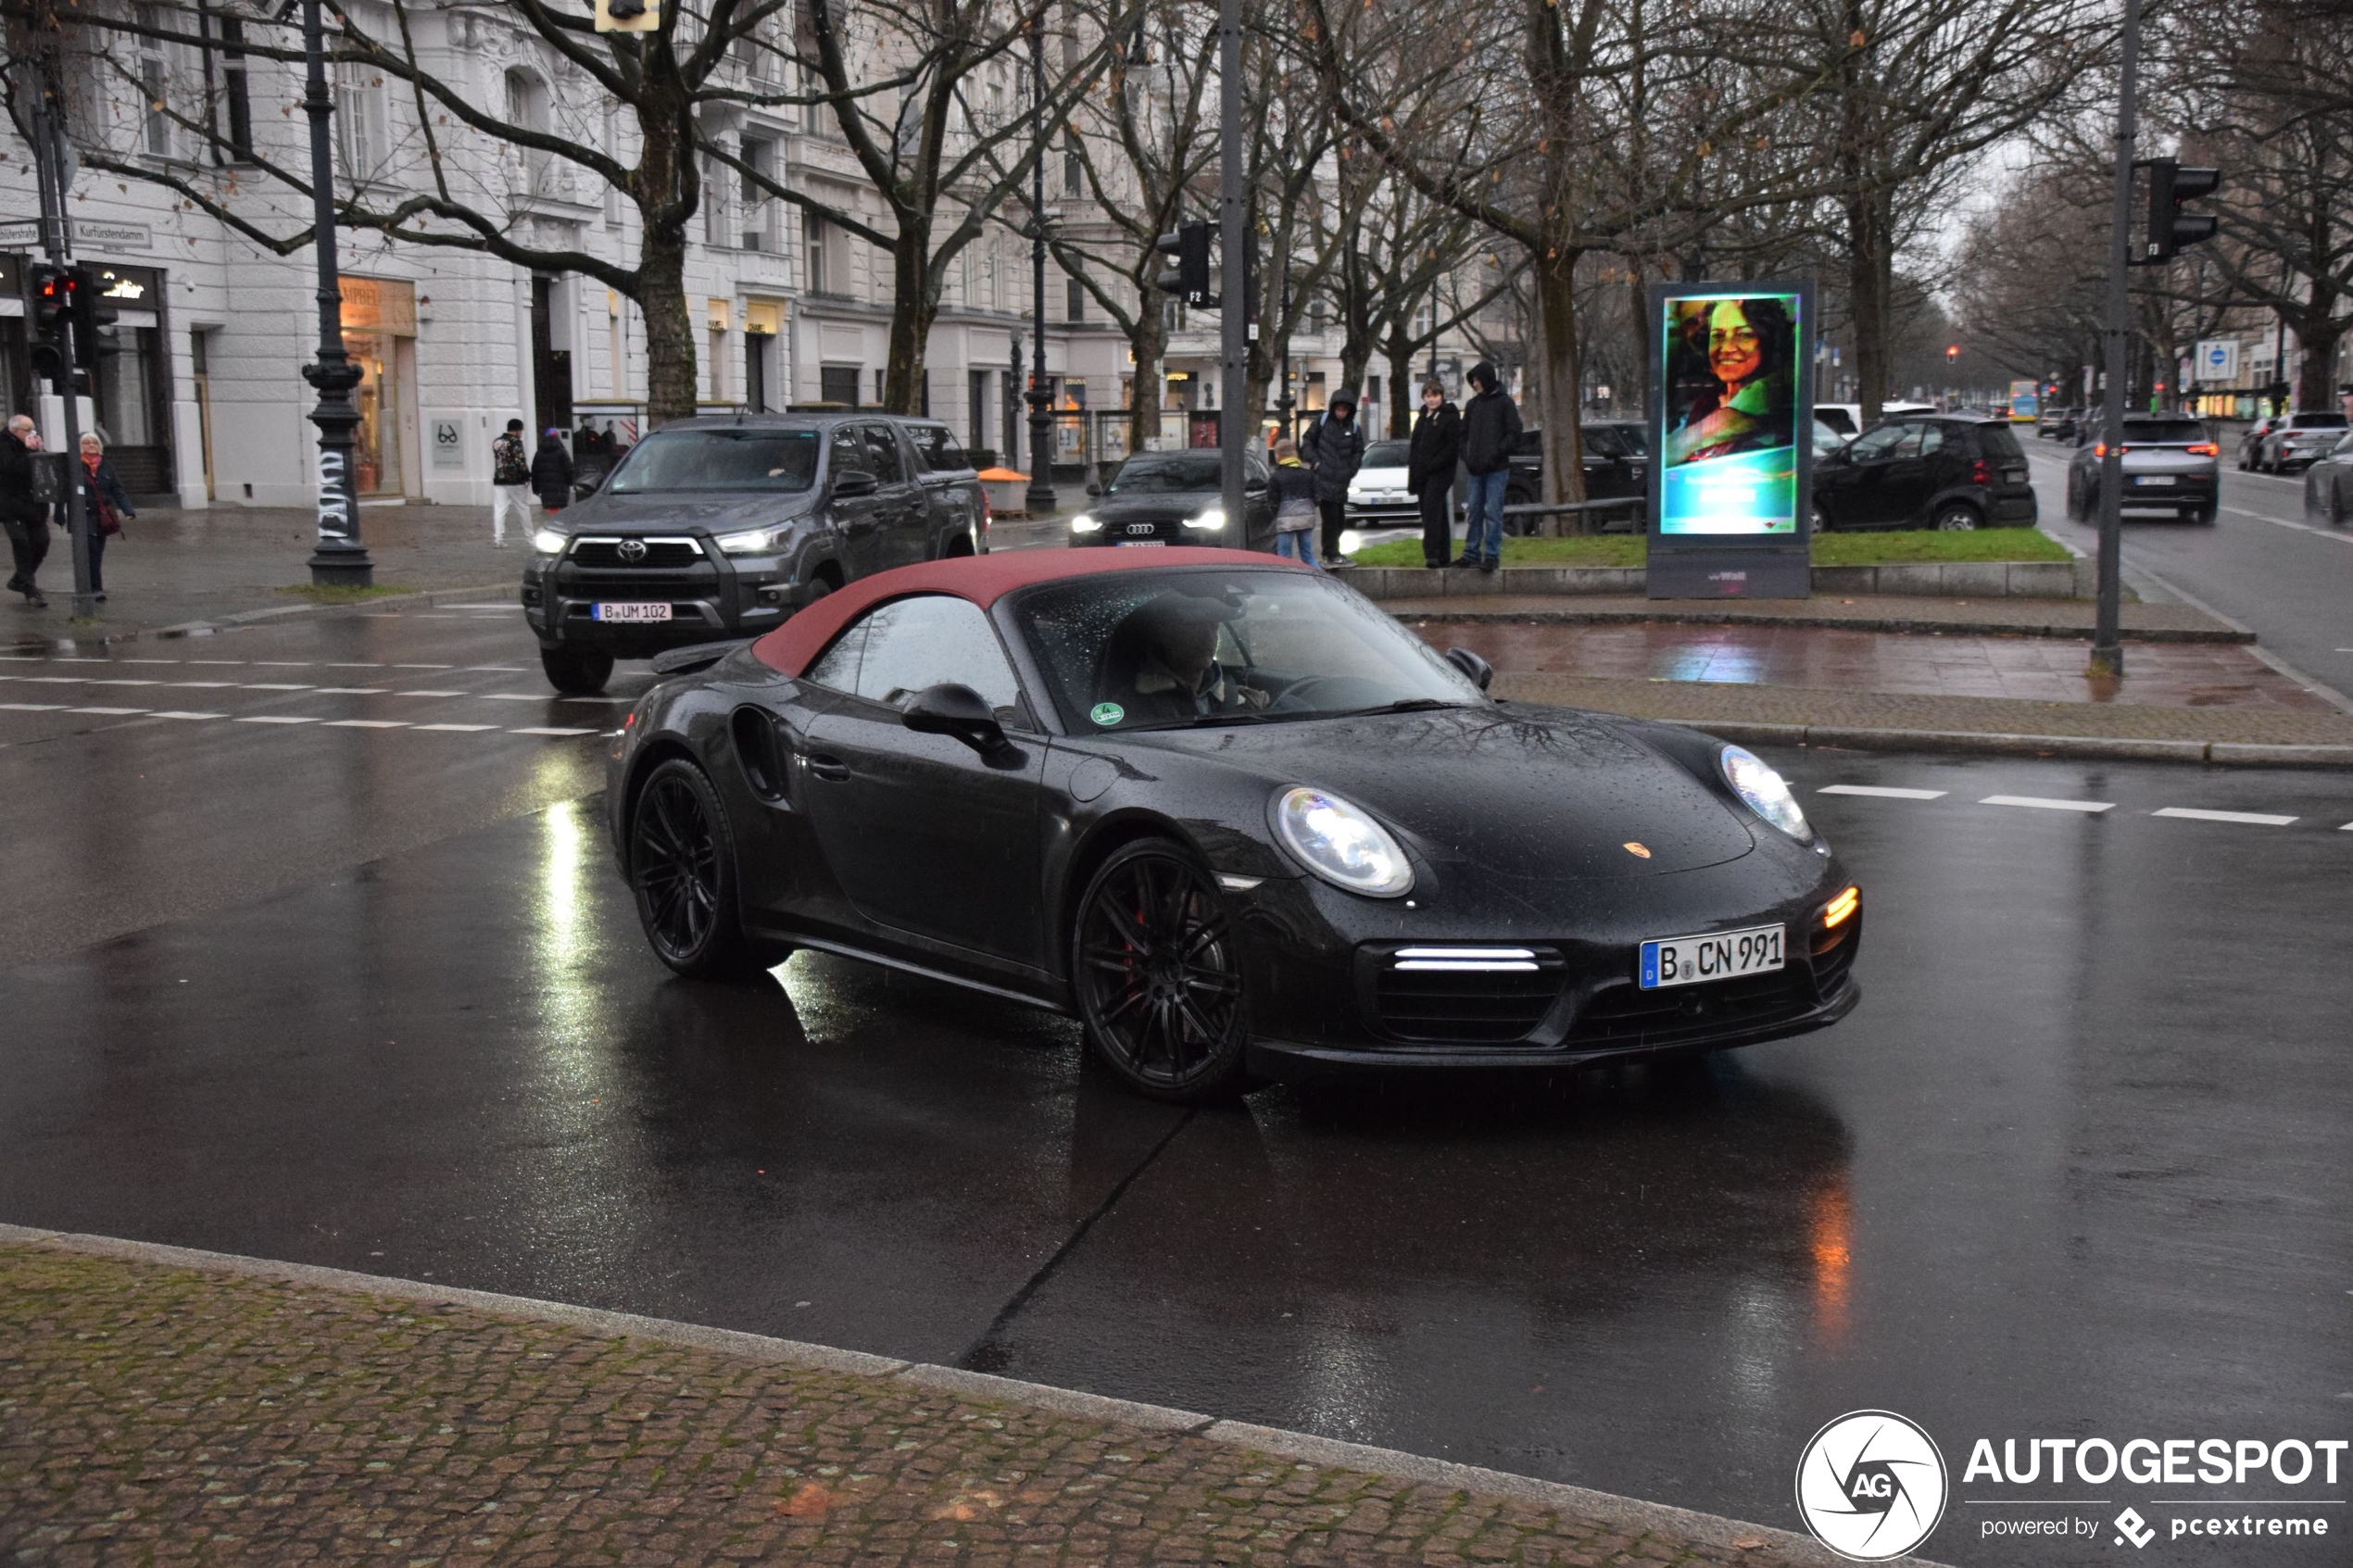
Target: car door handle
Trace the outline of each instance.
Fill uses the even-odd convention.
[[[838,758],[824,753],[808,753],[807,759],[810,770],[819,779],[830,782],[847,782],[851,776],[851,769]]]

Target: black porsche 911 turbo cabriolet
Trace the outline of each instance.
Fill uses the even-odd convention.
[[[1750,1044],[1830,1024],[1856,1005],[1861,898],[1779,775],[1751,753],[1683,728],[1490,698],[1484,662],[1459,649],[1442,657],[1333,577],[1251,552],[1180,547],[1151,551],[1051,550],[929,562],[861,579],[750,644],[681,655],[630,714],[610,764],[609,824],[649,941],[665,964],[690,977],[750,972],[804,946],[890,965],[1075,1015],[1108,1067],[1140,1092],[1187,1101],[1227,1094],[1255,1080],[1373,1066],[1539,1067]]]

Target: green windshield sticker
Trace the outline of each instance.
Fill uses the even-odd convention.
[[[1100,727],[1112,727],[1121,722],[1125,716],[1125,709],[1117,703],[1104,702],[1096,705],[1090,711],[1090,720]]]

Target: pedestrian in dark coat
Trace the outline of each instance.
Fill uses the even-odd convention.
[[[1463,412],[1461,461],[1469,478],[1468,527],[1463,555],[1456,563],[1492,572],[1499,566],[1503,532],[1503,507],[1507,485],[1511,448],[1523,429],[1518,409],[1502,387],[1497,370],[1484,359],[1473,367],[1468,377],[1477,393]]]
[[[102,603],[107,596],[104,584],[103,563],[107,540],[120,533],[122,520],[135,518],[135,511],[108,458],[105,457],[102,440],[95,433],[86,433],[80,437],[81,474],[89,542],[90,581],[94,597]]]
[[[46,603],[34,579],[49,547],[49,504],[37,498],[32,455],[41,451],[41,441],[32,419],[20,414],[8,419],[5,433],[0,433],[0,527],[7,533],[13,558],[13,570],[6,587],[24,596],[28,608],[44,608]]]
[[[560,430],[549,428],[545,433],[531,465],[531,483],[544,508],[551,514],[559,511],[571,500],[574,478],[574,470],[571,455],[565,449]]]
[[[1422,410],[1413,427],[1410,439],[1407,489],[1419,500],[1426,567],[1447,567],[1453,556],[1452,523],[1452,493],[1461,454],[1462,435],[1460,412],[1446,397],[1442,384],[1433,377],[1422,385]]]
[[[1346,564],[1340,552],[1349,483],[1361,468],[1365,446],[1362,427],[1356,419],[1357,402],[1353,392],[1344,388],[1333,393],[1321,415],[1310,424],[1298,442],[1301,458],[1315,472],[1318,508],[1322,522],[1322,560],[1327,565]]]

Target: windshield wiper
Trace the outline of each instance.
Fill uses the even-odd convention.
[[[1452,700],[1430,697],[1413,697],[1355,709],[1336,710],[1326,716],[1361,716],[1379,714],[1406,713],[1460,707],[1465,705]]]

